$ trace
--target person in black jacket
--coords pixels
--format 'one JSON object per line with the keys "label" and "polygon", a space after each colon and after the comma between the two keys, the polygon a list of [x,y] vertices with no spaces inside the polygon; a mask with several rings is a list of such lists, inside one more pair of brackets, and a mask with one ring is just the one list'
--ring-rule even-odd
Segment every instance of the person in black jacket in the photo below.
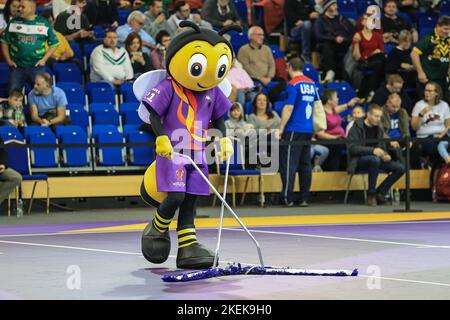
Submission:
{"label": "person in black jacket", "polygon": [[132,31],[127,37],[125,41],[125,48],[128,52],[133,69],[134,76],[134,80],[142,74],[154,69],[152,63],[150,56],[142,51],[142,40],[138,33]]}
{"label": "person in black jacket", "polygon": [[91,25],[98,25],[110,28],[110,27],[115,28],[119,26],[118,19],[118,12],[117,5],[115,0],[91,0],[87,5],[85,11]]}
{"label": "person in black jacket", "polygon": [[[386,142],[366,142],[366,140],[377,139],[383,139],[385,136],[384,130],[381,125],[381,121],[383,114],[383,109],[379,105],[370,104],[366,119],[357,119],[349,132],[348,137],[349,142],[348,147],[348,173],[368,172],[368,191],[367,204],[371,206],[385,203],[385,196],[394,183],[402,176],[405,170],[403,164],[393,161],[387,150]],[[377,189],[376,186],[378,175],[380,170],[388,173],[389,175]]]}
{"label": "person in black jacket", "polygon": [[7,163],[8,163],[7,151],[3,145],[3,140],[0,135],[0,206],[3,201],[7,199],[9,194],[21,183],[22,179],[21,175],[14,170],[8,167]]}
{"label": "person in black jacket", "polygon": [[397,74],[390,74],[387,78],[387,82],[380,87],[376,90],[371,102],[379,105],[384,106],[389,96],[393,93],[397,93],[400,95],[402,102],[401,107],[407,111],[410,116],[413,108],[413,104],[410,98],[406,92],[403,88],[404,82],[403,78]]}
{"label": "person in black jacket", "polygon": [[411,57],[411,42],[412,38],[411,33],[407,30],[402,30],[399,34],[399,43],[389,54],[386,61],[386,74],[400,74],[404,80],[407,88],[415,88],[416,84],[417,74],[413,65]]}
{"label": "person in black jacket", "polygon": [[[336,0],[326,0],[322,3],[323,13],[314,24],[314,35],[317,42],[317,47],[321,54],[321,60],[320,64],[321,68],[326,74],[325,81],[329,82],[333,81],[336,75],[336,71],[342,64],[343,57],[347,51],[352,41],[353,34],[356,32],[349,20],[339,14]],[[338,53],[340,53],[341,57],[338,57]]]}
{"label": "person in black jacket", "polygon": [[241,20],[237,11],[234,5],[231,1],[227,0],[206,0],[203,5],[201,13],[202,18],[206,21],[211,23],[214,28],[222,28],[228,25],[233,24],[241,24]]}

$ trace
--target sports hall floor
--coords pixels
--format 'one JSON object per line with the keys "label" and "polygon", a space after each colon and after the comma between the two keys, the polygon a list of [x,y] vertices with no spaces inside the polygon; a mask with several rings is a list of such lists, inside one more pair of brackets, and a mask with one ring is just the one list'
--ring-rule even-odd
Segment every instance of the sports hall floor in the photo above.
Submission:
{"label": "sports hall floor", "polygon": [[[184,283],[166,283],[161,280],[161,275],[181,272],[175,267],[176,247],[176,233],[171,231],[173,244],[170,258],[162,265],[151,265],[140,254],[140,234],[153,212],[151,208],[87,210],[72,212],[53,211],[49,217],[37,211],[22,218],[0,216],[0,299],[221,299],[450,299],[450,204],[413,203],[413,208],[425,210],[420,213],[392,213],[393,207],[389,205],[373,208],[357,205],[328,204],[324,205],[313,204],[308,208],[284,208],[277,206],[262,209],[255,206],[235,209],[260,243],[266,265],[313,269],[359,269],[358,277],[325,277],[252,275],[223,277]],[[221,266],[233,261],[245,264],[259,264],[255,246],[227,213],[220,254]],[[199,240],[211,248],[216,246],[219,207],[199,207],[197,223]]]}

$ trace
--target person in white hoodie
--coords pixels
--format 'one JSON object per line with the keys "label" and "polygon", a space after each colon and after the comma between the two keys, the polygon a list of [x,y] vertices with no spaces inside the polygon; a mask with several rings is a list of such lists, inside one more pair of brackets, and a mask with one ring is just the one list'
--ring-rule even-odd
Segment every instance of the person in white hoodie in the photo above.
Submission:
{"label": "person in white hoodie", "polygon": [[128,80],[133,80],[133,68],[128,54],[125,48],[120,48],[117,46],[118,42],[118,36],[116,32],[109,29],[106,33],[103,44],[95,48],[92,53],[90,61],[91,71],[90,78],[92,82],[105,81],[117,86]]}

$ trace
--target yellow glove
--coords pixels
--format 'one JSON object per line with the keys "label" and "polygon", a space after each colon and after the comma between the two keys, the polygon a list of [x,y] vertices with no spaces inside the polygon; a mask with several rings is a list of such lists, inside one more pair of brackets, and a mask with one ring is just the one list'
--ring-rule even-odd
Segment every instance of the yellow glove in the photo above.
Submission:
{"label": "yellow glove", "polygon": [[232,156],[234,153],[233,145],[231,140],[229,138],[225,137],[220,139],[221,152],[220,156],[221,156],[222,161],[226,161],[227,158]]}
{"label": "yellow glove", "polygon": [[156,140],[156,151],[157,155],[167,158],[171,160],[172,158],[172,154],[173,148],[170,140],[167,135],[161,135],[163,136],[158,136]]}

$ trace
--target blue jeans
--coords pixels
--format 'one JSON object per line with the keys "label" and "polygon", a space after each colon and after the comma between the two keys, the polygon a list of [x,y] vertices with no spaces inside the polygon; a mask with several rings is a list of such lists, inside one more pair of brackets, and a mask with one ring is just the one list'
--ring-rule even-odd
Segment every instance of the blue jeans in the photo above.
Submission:
{"label": "blue jeans", "polygon": [[[356,172],[368,172],[368,194],[374,194],[379,193],[383,195],[387,194],[389,190],[396,181],[401,178],[405,171],[404,165],[398,162],[392,161],[387,162],[383,162],[380,158],[374,155],[370,155],[366,156],[363,156],[358,159],[357,165]],[[378,175],[381,172],[385,172],[389,174],[388,176],[377,189],[376,186]]]}
{"label": "blue jeans", "polygon": [[325,161],[327,158],[329,154],[329,150],[326,146],[315,144],[313,145],[311,145],[311,159],[313,159],[315,155],[319,156],[319,165],[322,165]]}
{"label": "blue jeans", "polygon": [[302,54],[309,57],[311,53],[311,40],[312,26],[312,22],[308,20],[302,24],[302,25],[294,27],[291,31],[291,36],[296,40],[300,40],[301,38],[302,46]]}
{"label": "blue jeans", "polygon": [[449,141],[441,141],[438,145],[438,151],[440,155],[444,160],[450,157],[449,150],[448,152],[449,145]]}
{"label": "blue jeans", "polygon": [[40,73],[46,72],[45,67],[26,67],[24,68],[20,67],[15,68],[10,68],[9,81],[8,90],[17,89],[21,90],[24,86],[27,81],[33,86],[36,75]]}

